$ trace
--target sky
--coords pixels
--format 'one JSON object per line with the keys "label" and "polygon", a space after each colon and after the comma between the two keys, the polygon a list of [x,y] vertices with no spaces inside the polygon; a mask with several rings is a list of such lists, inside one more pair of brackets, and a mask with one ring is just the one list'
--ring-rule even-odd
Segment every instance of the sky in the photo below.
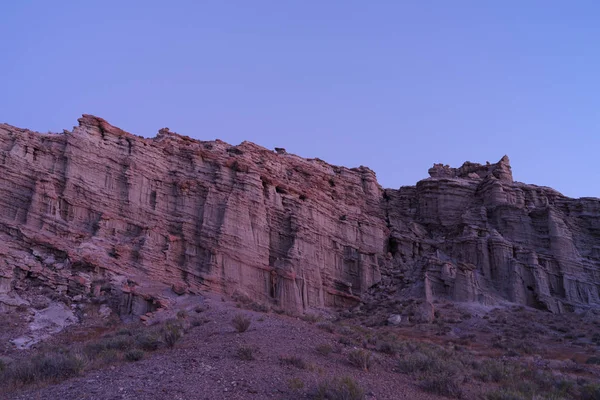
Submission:
{"label": "sky", "polygon": [[283,147],[292,153],[350,167],[365,165],[374,170],[382,187],[397,188],[424,179],[434,162],[458,167],[464,162],[496,162],[506,153],[510,158],[515,180],[554,188],[570,197],[600,197],[600,162],[600,1],[475,1],[452,0],[388,1],[245,0],[211,1],[18,0],[0,2],[0,122],[43,132],[73,128],[81,114],[94,114],[127,131],[152,138],[161,127],[202,140],[220,139],[235,145],[247,140],[268,148]]}

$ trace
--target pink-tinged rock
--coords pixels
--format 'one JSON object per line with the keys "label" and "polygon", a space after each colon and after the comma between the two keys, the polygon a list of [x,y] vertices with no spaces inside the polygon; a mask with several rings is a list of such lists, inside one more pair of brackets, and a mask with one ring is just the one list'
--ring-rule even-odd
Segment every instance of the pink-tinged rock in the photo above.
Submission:
{"label": "pink-tinged rock", "polygon": [[179,295],[183,295],[187,293],[187,288],[185,285],[179,284],[173,284],[172,286],[172,290],[175,294]]}
{"label": "pink-tinged rock", "polygon": [[[0,128],[0,252],[3,286],[25,290],[34,270],[37,284],[63,289],[71,296],[91,289],[96,296],[121,295],[120,311],[139,314],[169,305],[169,301],[160,297],[172,289],[175,293],[214,291],[231,294],[238,290],[253,300],[300,312],[313,307],[350,306],[383,288],[386,296],[421,297],[430,303],[438,298],[491,304],[506,300],[558,312],[600,306],[600,199],[568,199],[552,189],[514,182],[508,156],[493,164],[464,163],[459,169],[435,163],[429,177],[412,187],[382,190],[371,169],[332,166],[318,159],[304,159],[279,149],[276,153],[246,141],[234,147],[219,140],[202,142],[162,129],[155,138],[147,139],[129,134],[94,116],[84,115],[71,133],[42,134],[2,124]],[[431,310],[422,309],[425,321],[430,318]],[[136,282],[135,291],[129,291],[130,282]]]}

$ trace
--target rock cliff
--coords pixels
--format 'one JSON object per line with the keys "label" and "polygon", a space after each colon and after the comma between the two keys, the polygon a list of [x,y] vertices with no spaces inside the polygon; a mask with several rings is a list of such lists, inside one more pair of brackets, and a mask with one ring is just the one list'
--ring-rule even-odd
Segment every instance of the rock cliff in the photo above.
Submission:
{"label": "rock cliff", "polygon": [[557,312],[600,306],[600,199],[568,199],[552,189],[514,182],[507,156],[494,165],[466,163],[458,169],[436,164],[429,172],[431,177],[400,190],[382,189],[370,169],[337,167],[316,159],[304,159],[277,148],[275,152],[245,141],[235,147],[221,141],[197,141],[162,128],[156,137],[148,139],[129,134],[94,116],[84,115],[71,133],[43,134],[0,124],[0,307],[14,307],[27,300],[18,295],[36,287],[55,297],[110,299],[121,314],[141,315],[166,305],[172,295],[210,290],[230,294],[239,293],[253,300],[300,312],[308,308],[353,305],[367,292],[399,296],[493,303],[509,301]]}

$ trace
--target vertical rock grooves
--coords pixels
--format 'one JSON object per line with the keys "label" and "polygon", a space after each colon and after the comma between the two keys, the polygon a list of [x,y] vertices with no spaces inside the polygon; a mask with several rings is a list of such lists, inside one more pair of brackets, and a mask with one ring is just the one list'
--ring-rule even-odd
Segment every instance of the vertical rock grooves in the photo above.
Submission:
{"label": "vertical rock grooves", "polygon": [[209,290],[232,294],[237,291],[259,302],[270,302],[288,310],[302,311],[306,308],[353,305],[369,290],[394,295],[493,303],[509,301],[557,312],[599,306],[600,228],[600,200],[591,198],[569,199],[549,188],[513,182],[508,156],[493,164],[466,163],[458,169],[436,164],[429,172],[431,177],[412,187],[381,190],[372,171],[365,167],[349,168],[332,166],[318,159],[304,159],[277,148],[276,153],[246,141],[235,147],[220,141],[197,141],[162,128],[154,139],[144,139],[123,131],[94,116],[84,115],[71,133],[43,134],[0,124],[0,160],[3,172],[0,181],[0,302],[13,291],[25,290],[30,283],[40,284],[60,293],[98,296],[109,292],[122,295],[121,310],[139,315],[167,303],[171,288],[177,292]]}

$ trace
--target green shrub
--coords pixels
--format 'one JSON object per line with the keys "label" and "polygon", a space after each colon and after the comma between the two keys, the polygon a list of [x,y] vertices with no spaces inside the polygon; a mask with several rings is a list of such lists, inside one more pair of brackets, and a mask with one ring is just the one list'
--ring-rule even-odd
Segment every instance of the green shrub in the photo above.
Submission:
{"label": "green shrub", "polygon": [[342,377],[322,382],[319,384],[315,398],[319,400],[365,400],[365,392],[357,382],[352,377]]}
{"label": "green shrub", "polygon": [[233,327],[240,333],[244,332],[249,328],[251,324],[251,320],[247,317],[241,314],[236,314],[238,315],[235,315],[231,322]]}
{"label": "green shrub", "polygon": [[141,350],[137,349],[133,349],[125,353],[125,359],[128,361],[132,362],[141,360],[144,356],[144,352]]}
{"label": "green shrub", "polygon": [[348,354],[348,359],[351,364],[366,371],[367,371],[371,368],[373,361],[373,357],[371,352],[363,349],[355,349]]}

